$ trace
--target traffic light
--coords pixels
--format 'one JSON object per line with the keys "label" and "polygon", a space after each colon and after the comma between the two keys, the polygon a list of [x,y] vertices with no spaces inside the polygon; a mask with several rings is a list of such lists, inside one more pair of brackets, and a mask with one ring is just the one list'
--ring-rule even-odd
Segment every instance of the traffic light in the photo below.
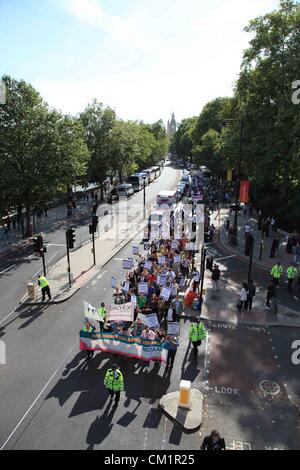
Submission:
{"label": "traffic light", "polygon": [[35,237],[32,239],[33,249],[34,253],[40,253],[43,249],[43,238],[40,234],[39,236]]}
{"label": "traffic light", "polygon": [[254,239],[252,235],[248,235],[246,236],[245,245],[245,250],[244,252],[246,256],[250,256],[251,254],[252,247],[254,243]]}
{"label": "traffic light", "polygon": [[75,228],[71,228],[66,231],[67,239],[68,246],[70,249],[74,248],[74,246],[76,239],[75,232]]}

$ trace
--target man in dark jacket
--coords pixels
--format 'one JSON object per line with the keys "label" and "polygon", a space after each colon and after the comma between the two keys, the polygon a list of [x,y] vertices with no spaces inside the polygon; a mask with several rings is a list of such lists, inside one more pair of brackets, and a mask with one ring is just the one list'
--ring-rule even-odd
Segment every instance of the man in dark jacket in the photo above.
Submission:
{"label": "man in dark jacket", "polygon": [[249,283],[248,288],[247,299],[248,303],[248,307],[251,312],[252,309],[252,305],[253,299],[256,294],[256,289],[255,285],[254,285],[252,280],[250,280]]}
{"label": "man in dark jacket", "polygon": [[212,274],[213,290],[214,293],[217,289],[217,292],[219,292],[219,289],[218,282],[220,278],[220,270],[218,265],[214,265],[213,267]]}
{"label": "man in dark jacket", "polygon": [[269,284],[267,290],[267,298],[265,308],[270,309],[270,301],[272,297],[277,297],[277,289],[276,285],[272,279]]}
{"label": "man in dark jacket", "polygon": [[271,248],[270,257],[275,257],[275,254],[276,250],[279,246],[279,239],[276,237],[275,237],[272,243]]}
{"label": "man in dark jacket", "polygon": [[226,450],[225,442],[224,438],[221,438],[219,432],[215,430],[213,430],[210,436],[206,436],[201,447],[201,450]]}

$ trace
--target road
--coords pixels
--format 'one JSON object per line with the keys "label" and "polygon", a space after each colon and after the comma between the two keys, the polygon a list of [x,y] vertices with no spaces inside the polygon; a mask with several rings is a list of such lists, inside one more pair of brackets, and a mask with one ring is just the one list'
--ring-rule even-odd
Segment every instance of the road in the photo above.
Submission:
{"label": "road", "polygon": [[[87,366],[84,353],[79,351],[78,332],[82,326],[83,314],[82,301],[86,300],[96,306],[102,301],[111,302],[111,276],[122,278],[122,261],[132,254],[130,243],[118,253],[93,280],[65,304],[27,308],[14,314],[0,326],[0,339],[5,341],[7,349],[7,365],[1,366],[0,437],[0,448],[11,449],[93,449],[198,450],[205,434],[216,428],[224,435],[228,447],[248,449],[272,448],[299,449],[300,435],[299,407],[300,387],[300,365],[294,365],[291,360],[291,345],[295,339],[300,339],[300,330],[277,327],[256,327],[244,325],[230,325],[223,322],[207,322],[208,338],[199,349],[198,364],[194,362],[188,340],[189,320],[181,320],[180,345],[172,372],[165,372],[165,367],[145,373],[141,371],[139,362],[98,353]],[[168,420],[157,407],[159,398],[168,391],[177,391],[181,378],[193,381],[193,387],[200,389],[205,395],[205,407],[201,431],[190,435],[185,434]],[[103,386],[104,373],[115,360],[121,365],[125,381],[125,391],[116,411],[108,406],[108,396]],[[248,267],[236,257],[222,260],[228,281],[237,275],[242,281]],[[254,267],[253,279],[265,283],[264,272]],[[210,245],[221,256],[225,256],[225,251],[218,244]],[[165,173],[174,179],[176,174],[171,169]],[[157,184],[156,193],[161,188]],[[142,197],[140,193],[134,197]]]}

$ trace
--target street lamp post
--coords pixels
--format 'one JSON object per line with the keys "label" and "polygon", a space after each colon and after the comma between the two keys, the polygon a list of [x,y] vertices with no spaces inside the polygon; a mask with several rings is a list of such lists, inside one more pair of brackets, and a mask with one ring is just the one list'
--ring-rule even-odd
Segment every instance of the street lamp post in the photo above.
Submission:
{"label": "street lamp post", "polygon": [[143,176],[144,183],[143,190],[143,208],[144,206],[143,213],[143,217],[145,220],[146,216],[146,176]]}

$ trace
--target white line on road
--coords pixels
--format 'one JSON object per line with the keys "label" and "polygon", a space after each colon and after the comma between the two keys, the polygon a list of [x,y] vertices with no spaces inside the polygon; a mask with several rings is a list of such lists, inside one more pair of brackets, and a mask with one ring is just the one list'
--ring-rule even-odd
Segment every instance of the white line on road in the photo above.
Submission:
{"label": "white line on road", "polygon": [[0,272],[0,275],[8,271],[16,266],[15,264],[11,266]]}
{"label": "white line on road", "polygon": [[219,261],[232,258],[236,257],[236,255],[232,255],[228,256],[215,259],[214,261]]}
{"label": "white line on road", "polygon": [[56,374],[63,364],[74,348],[74,346],[73,346],[66,355],[55,371],[42,390],[34,401],[28,409],[22,418],[14,429],[9,436],[0,449],[1,450],[3,450],[5,446],[11,438],[22,423],[35,404],[39,399]]}

